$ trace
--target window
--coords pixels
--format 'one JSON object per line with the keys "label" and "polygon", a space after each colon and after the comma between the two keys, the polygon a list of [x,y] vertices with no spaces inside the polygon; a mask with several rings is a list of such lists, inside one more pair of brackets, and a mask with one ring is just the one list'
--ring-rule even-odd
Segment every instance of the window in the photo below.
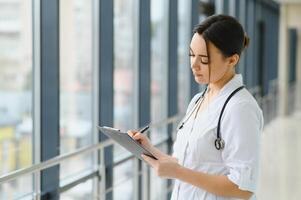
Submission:
{"label": "window", "polygon": [[[137,94],[135,87],[135,77],[137,62],[137,46],[138,38],[136,28],[138,14],[137,10],[138,2],[137,0],[115,0],[114,3],[114,127],[124,131],[134,128],[136,124],[134,121],[136,115],[135,108],[138,106],[135,98]],[[116,161],[130,154],[118,145],[116,145],[114,151],[114,159]]]}
{"label": "window", "polygon": [[[93,19],[92,21],[93,12],[92,5],[94,0],[65,0],[60,2],[60,154],[71,152],[82,147],[92,144],[92,125],[93,85],[93,47],[92,42]],[[92,154],[88,154],[79,156],[62,163],[60,169],[60,178],[64,179],[84,171],[91,169],[92,165]]]}
{"label": "window", "polygon": [[191,32],[190,6],[186,0],[178,0],[178,109],[179,113],[185,113],[190,99],[190,80],[189,76],[191,72],[190,71],[189,51],[190,39],[192,31]]}
{"label": "window", "polygon": [[[32,27],[32,0],[2,0],[0,3],[0,97],[0,164],[0,175],[22,168],[32,165],[33,155],[32,147],[33,135],[33,81],[32,82],[33,73],[32,36],[33,38]],[[32,191],[32,177],[28,175],[0,185],[0,199],[16,198],[24,195]]]}
{"label": "window", "polygon": [[[168,34],[168,1],[155,0],[151,0],[151,121],[156,122],[161,121],[167,118],[167,72],[168,68],[167,64],[168,52],[167,40]],[[161,199],[166,191],[167,184],[166,180],[162,180],[156,176],[155,177],[153,172],[151,172],[151,182],[150,189],[151,199]],[[167,129],[166,125],[153,129],[151,132],[150,137],[153,144],[157,144],[165,140],[168,136]]]}
{"label": "window", "polygon": [[[167,118],[167,72],[168,68],[167,63],[168,54],[167,50],[168,22],[168,1],[152,0],[151,3],[151,122],[157,122]],[[166,127],[161,127],[152,131],[151,136],[152,142],[155,144],[167,138],[167,131]]]}
{"label": "window", "polygon": [[134,180],[134,160],[132,159],[130,160],[125,162],[114,167],[113,190],[113,195],[114,199],[118,200],[121,199],[126,200],[130,200],[134,199],[134,186],[133,188]]}
{"label": "window", "polygon": [[63,200],[75,200],[92,199],[96,199],[95,197],[93,198],[93,192],[92,190],[93,186],[93,182],[91,179],[87,181],[80,184],[65,192],[60,195],[60,199]]}
{"label": "window", "polygon": [[[137,26],[138,22],[138,0],[115,0],[114,3],[114,127],[124,131],[135,128],[137,123],[135,119],[137,115],[137,90],[135,86],[138,81],[134,79],[137,72],[137,66],[138,60],[137,58],[138,48],[137,44],[138,40]],[[134,160],[130,160],[115,166],[113,170],[113,195],[114,199],[134,199],[134,183],[133,172]],[[114,145],[113,155],[115,163],[126,157],[132,155],[126,150],[118,145]]]}

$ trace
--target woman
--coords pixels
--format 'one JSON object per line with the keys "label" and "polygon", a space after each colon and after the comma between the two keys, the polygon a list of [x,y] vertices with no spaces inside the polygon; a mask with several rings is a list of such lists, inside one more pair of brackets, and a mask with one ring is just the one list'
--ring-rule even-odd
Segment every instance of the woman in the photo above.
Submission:
{"label": "woman", "polygon": [[240,58],[241,52],[247,47],[249,40],[240,24],[235,18],[224,15],[215,15],[208,18],[196,27],[190,45],[190,54],[191,68],[196,82],[200,84],[207,84],[207,89],[203,92],[196,95],[189,104],[186,115],[180,124],[174,146],[173,156],[166,155],[151,144],[147,136],[135,131],[128,131],[128,134],[151,151],[159,160],[155,160],[144,155],[145,161],[151,165],[159,176],[163,178],[176,179],[171,199],[176,200],[204,199],[208,200],[225,199],[256,199],[254,194],[258,177],[260,137],[263,127],[263,117],[262,112],[253,96],[243,86],[242,76],[235,73],[235,68]]}

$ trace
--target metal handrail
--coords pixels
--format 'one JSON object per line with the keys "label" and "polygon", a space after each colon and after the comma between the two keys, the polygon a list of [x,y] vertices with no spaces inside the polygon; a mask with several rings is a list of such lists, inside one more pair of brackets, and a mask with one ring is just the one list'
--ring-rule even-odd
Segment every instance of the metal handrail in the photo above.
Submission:
{"label": "metal handrail", "polygon": [[96,150],[102,147],[108,146],[113,143],[111,140],[106,140],[106,141],[86,147],[81,148],[76,151],[62,155],[57,156],[46,161],[33,165],[29,167],[17,170],[9,173],[2,176],[0,176],[0,184],[17,178],[24,175],[29,174],[30,174],[46,169],[56,165],[65,160],[91,151]]}
{"label": "metal handrail", "polygon": [[[73,157],[103,148],[104,148],[113,144],[114,144],[113,140],[109,139],[104,141],[103,141],[96,144],[90,145],[86,147],[83,147],[73,152],[69,153],[68,153],[54,157],[48,160],[31,166],[26,168],[21,169],[8,173],[4,175],[0,176],[0,184],[13,180],[21,176],[28,174],[32,174],[54,166],[64,161]],[[182,114],[178,114],[178,115],[173,116],[158,122],[153,123],[149,124],[150,130],[156,127],[158,127],[165,124],[169,124],[177,121],[181,115]]]}

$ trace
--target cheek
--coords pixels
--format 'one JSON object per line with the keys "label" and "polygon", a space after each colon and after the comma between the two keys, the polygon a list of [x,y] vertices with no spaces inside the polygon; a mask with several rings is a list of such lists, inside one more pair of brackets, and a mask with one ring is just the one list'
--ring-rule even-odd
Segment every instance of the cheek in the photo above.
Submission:
{"label": "cheek", "polygon": [[219,80],[224,76],[228,69],[228,67],[223,64],[225,63],[212,63],[212,65],[210,65],[210,82],[215,82]]}

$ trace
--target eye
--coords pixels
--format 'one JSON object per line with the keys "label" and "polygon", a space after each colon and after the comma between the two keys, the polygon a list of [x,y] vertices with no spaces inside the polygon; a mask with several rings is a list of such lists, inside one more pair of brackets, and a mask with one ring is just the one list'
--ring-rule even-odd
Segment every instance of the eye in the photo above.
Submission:
{"label": "eye", "polygon": [[206,57],[201,56],[200,59],[201,57],[201,63],[204,64],[209,64],[209,59],[210,58]]}

